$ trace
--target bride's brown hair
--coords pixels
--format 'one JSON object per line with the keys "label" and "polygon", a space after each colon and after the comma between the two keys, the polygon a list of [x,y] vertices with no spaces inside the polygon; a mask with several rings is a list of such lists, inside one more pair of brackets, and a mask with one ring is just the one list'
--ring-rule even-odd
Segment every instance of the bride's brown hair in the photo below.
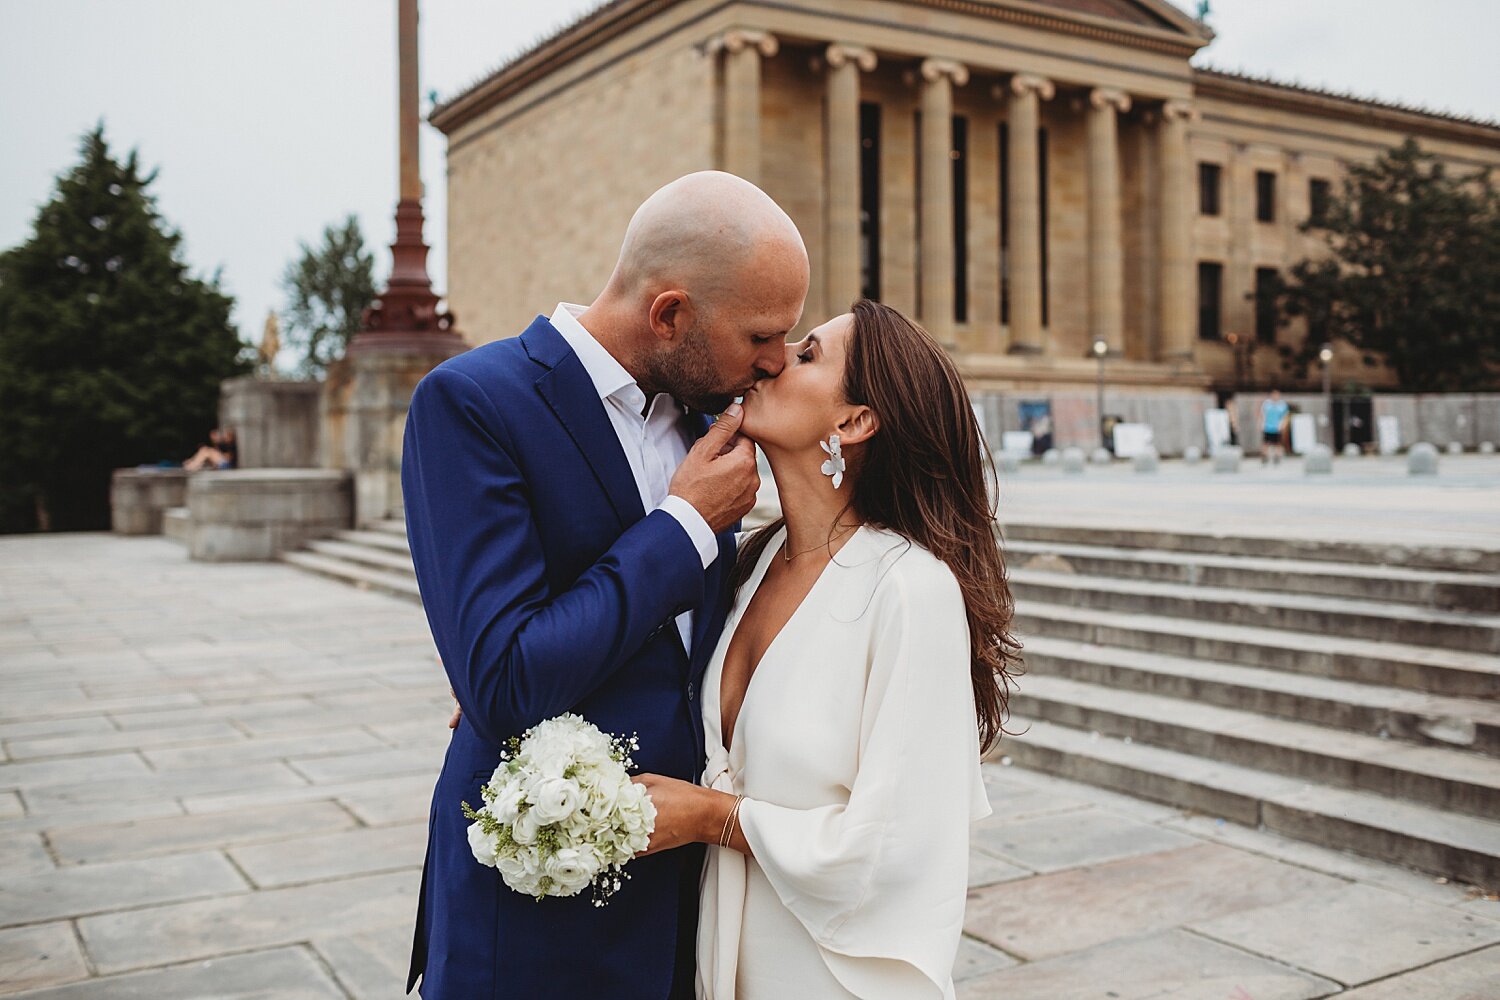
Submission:
{"label": "bride's brown hair", "polygon": [[[996,471],[959,372],[950,357],[928,333],[895,308],[862,299],[852,306],[854,323],[846,354],[843,391],[847,403],[869,406],[879,418],[879,431],[847,455],[851,492],[847,508],[869,525],[886,528],[926,548],[950,568],[961,588],[970,632],[972,681],[981,746],[986,752],[999,742],[1008,710],[1009,684],[1020,671],[1020,645],[1008,631],[1015,611],[996,528]],[[781,521],[777,520],[749,537],[740,551],[732,582],[736,589],[746,580]]]}

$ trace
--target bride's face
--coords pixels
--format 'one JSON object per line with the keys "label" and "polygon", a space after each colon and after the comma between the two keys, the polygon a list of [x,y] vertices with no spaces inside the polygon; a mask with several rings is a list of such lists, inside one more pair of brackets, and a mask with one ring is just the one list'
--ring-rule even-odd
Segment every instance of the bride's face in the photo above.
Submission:
{"label": "bride's face", "polygon": [[777,377],[757,382],[744,396],[741,432],[765,448],[789,452],[818,451],[818,443],[837,431],[851,409],[843,394],[845,357],[853,327],[852,313],[833,318],[809,333],[803,340],[786,346],[785,366]]}

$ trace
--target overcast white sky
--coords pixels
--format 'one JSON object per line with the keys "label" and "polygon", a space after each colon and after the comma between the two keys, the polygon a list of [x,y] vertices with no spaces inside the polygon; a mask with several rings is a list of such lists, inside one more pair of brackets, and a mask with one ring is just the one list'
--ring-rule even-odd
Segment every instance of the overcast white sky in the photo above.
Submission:
{"label": "overcast white sky", "polygon": [[[188,261],[202,275],[222,266],[225,286],[237,299],[235,319],[245,339],[258,340],[266,312],[284,303],[278,280],[300,241],[317,242],[323,226],[355,212],[372,246],[390,243],[395,193],[395,0],[0,0],[0,249],[25,240],[37,210],[51,195],[54,176],[75,161],[78,137],[101,118],[118,154],[137,147],[145,165],[161,168],[155,188],[163,215],[184,233]],[[1210,22],[1219,36],[1197,62],[1500,120],[1495,44],[1500,40],[1500,0],[1213,0]],[[595,0],[422,0],[422,91],[450,95],[533,41],[597,5]],[[432,275],[440,291],[445,285],[443,136],[424,126],[423,159]],[[384,273],[387,251],[377,250],[378,266]]]}

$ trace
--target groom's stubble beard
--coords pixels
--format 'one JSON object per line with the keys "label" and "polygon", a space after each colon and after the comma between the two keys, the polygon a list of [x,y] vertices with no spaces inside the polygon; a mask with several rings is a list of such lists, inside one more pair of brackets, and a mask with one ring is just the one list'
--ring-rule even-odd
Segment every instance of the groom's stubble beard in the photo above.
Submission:
{"label": "groom's stubble beard", "polygon": [[645,381],[660,391],[666,392],[692,409],[703,413],[718,414],[738,395],[737,386],[726,388],[715,364],[709,336],[697,325],[686,332],[678,345],[666,349],[651,358]]}

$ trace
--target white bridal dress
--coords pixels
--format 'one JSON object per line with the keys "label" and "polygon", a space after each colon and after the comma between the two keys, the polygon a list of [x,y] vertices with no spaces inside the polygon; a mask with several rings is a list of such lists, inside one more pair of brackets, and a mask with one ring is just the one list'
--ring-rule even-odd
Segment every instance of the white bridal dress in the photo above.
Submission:
{"label": "white bridal dress", "polygon": [[781,558],[785,527],[769,541],[733,606],[703,683],[708,762],[704,781],[715,789],[746,795],[738,819],[754,856],[710,846],[701,901],[698,949],[698,995],[709,1000],[820,1000],[855,996],[864,1000],[938,1000],[955,996],[951,976],[964,916],[970,823],[991,814],[980,771],[966,616],[959,586],[947,566],[926,550],[889,531],[863,526],[845,543],[767,650],[754,672],[727,752],[721,732],[720,680],[729,643],[772,558]]}

